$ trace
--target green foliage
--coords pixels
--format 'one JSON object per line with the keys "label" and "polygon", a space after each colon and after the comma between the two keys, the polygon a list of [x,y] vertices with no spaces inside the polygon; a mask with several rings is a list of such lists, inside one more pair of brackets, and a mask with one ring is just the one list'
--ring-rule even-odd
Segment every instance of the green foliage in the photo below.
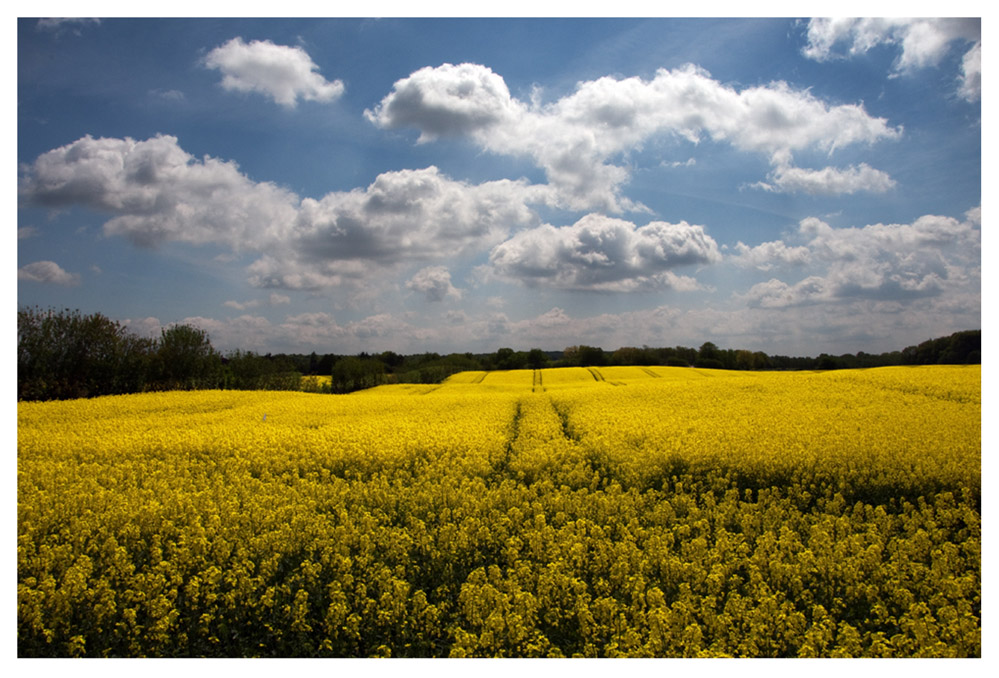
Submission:
{"label": "green foliage", "polygon": [[546,353],[542,350],[538,348],[533,348],[528,352],[527,359],[527,367],[535,370],[543,368],[549,364],[549,359]]}
{"label": "green foliage", "polygon": [[229,389],[252,390],[301,390],[302,375],[291,360],[285,357],[261,356],[253,352],[245,352],[237,350],[227,354],[223,360],[223,370],[222,387]]}
{"label": "green foliage", "polygon": [[133,335],[118,323],[99,314],[83,315],[78,311],[43,311],[37,308],[18,310],[18,399],[35,400],[63,399],[134,392],[144,389],[148,383],[153,342]]}
{"label": "green foliage", "polygon": [[566,366],[579,366],[583,367],[594,366],[602,366],[608,364],[608,360],[602,348],[583,345],[567,347],[564,351],[563,364]]}
{"label": "green foliage", "polygon": [[182,324],[163,329],[157,351],[157,368],[160,383],[169,389],[179,389],[218,388],[222,374],[221,357],[212,346],[207,332],[195,327]]}
{"label": "green foliage", "polygon": [[[481,369],[481,364],[469,354],[452,354],[442,357],[435,353],[409,357],[395,356],[394,363],[394,373],[386,380],[390,383],[408,383],[429,384],[440,383],[452,375],[464,371],[473,371]],[[392,363],[386,363],[386,368],[390,367]]]}
{"label": "green foliage", "polygon": [[332,388],[334,393],[347,393],[376,386],[384,382],[385,366],[381,361],[369,358],[351,357],[343,357],[335,363],[332,370]]}
{"label": "green foliage", "polygon": [[916,346],[910,346],[903,350],[901,356],[902,364],[981,364],[981,330],[954,333],[949,336],[925,341]]}

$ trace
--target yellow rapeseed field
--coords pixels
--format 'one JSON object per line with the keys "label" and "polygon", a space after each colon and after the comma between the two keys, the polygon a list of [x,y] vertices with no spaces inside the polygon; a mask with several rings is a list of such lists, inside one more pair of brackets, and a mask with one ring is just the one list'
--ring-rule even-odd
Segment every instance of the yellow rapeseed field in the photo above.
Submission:
{"label": "yellow rapeseed field", "polygon": [[809,373],[751,373],[664,367],[605,367],[460,373],[442,384],[385,386],[348,395],[284,392],[211,391],[156,393],[18,405],[18,652],[20,656],[788,656],[981,656],[981,368],[927,366]]}

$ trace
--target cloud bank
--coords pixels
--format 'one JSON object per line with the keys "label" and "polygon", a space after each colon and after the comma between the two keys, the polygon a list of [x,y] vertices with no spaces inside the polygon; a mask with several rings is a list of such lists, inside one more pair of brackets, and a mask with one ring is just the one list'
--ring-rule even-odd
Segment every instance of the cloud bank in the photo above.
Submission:
{"label": "cloud bank", "polygon": [[[416,128],[421,144],[445,136],[469,137],[483,149],[497,154],[529,157],[545,172],[552,189],[551,203],[563,208],[614,213],[644,209],[621,194],[631,174],[619,158],[659,134],[673,135],[697,144],[705,139],[728,143],[742,151],[789,158],[791,151],[814,148],[831,153],[845,146],[900,138],[902,129],[890,127],[885,119],[872,117],[858,104],[828,105],[805,90],[795,90],[782,81],[738,90],[713,79],[706,70],[690,65],[672,70],[660,69],[652,79],[606,77],[578,84],[575,93],[551,103],[523,102],[513,97],[501,76],[484,66],[468,63],[424,68],[398,81],[377,106],[364,113],[372,123],[386,129]],[[786,181],[781,190],[797,190],[802,182]],[[835,180],[823,191],[836,193]]]}
{"label": "cloud bank", "polygon": [[23,204],[57,209],[82,206],[115,215],[103,225],[104,235],[124,237],[138,246],[155,247],[171,242],[224,245],[235,252],[257,252],[263,255],[249,267],[249,281],[256,286],[295,289],[316,289],[335,286],[370,275],[373,267],[389,267],[407,262],[433,260],[484,250],[502,241],[514,229],[538,223],[529,203],[543,199],[545,189],[519,181],[501,180],[474,185],[450,179],[435,167],[382,173],[367,188],[330,193],[318,200],[306,198],[268,182],[255,182],[240,172],[236,164],[209,157],[198,160],[181,148],[175,136],[160,135],[144,141],[87,137],[40,155],[31,166],[23,168],[18,194]]}
{"label": "cloud bank", "polygon": [[980,283],[981,234],[980,227],[980,208],[970,211],[964,221],[949,217],[926,215],[909,224],[877,224],[856,228],[834,228],[818,218],[810,217],[801,221],[796,236],[808,241],[802,246],[790,246],[782,241],[767,242],[753,248],[738,242],[735,263],[765,271],[809,264],[814,273],[796,282],[789,283],[775,278],[756,284],[744,294],[735,295],[751,307],[785,308],[810,304],[834,303],[856,298],[899,302],[943,295],[950,290],[965,290]]}

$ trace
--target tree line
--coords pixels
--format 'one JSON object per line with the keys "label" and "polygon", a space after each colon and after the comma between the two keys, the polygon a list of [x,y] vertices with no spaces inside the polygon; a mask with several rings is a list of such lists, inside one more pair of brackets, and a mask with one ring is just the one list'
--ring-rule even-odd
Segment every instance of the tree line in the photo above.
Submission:
{"label": "tree line", "polygon": [[[576,366],[655,365],[738,370],[798,370],[864,368],[894,365],[981,363],[981,330],[969,330],[922,342],[899,351],[876,354],[860,353],[835,356],[823,353],[817,357],[791,357],[741,349],[722,349],[707,341],[697,349],[686,347],[622,347],[610,353],[597,346],[575,345],[559,351],[499,349],[493,353],[427,353],[403,355],[390,351],[374,354],[260,354],[239,349],[222,354],[212,346],[208,332],[184,323],[162,329],[159,338],[144,338],[99,313],[86,315],[70,310],[32,308],[18,309],[18,400],[47,400],[177,389],[311,390],[341,394],[388,383],[438,383],[458,372],[472,370],[502,370]],[[329,381],[302,382],[307,375],[330,377]]]}

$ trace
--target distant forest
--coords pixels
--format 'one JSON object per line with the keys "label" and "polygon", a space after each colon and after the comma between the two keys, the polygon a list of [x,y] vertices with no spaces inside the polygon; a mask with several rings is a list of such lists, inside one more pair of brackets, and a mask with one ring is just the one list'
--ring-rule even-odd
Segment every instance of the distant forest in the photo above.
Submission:
{"label": "distant forest", "polygon": [[[190,325],[175,325],[163,330],[157,339],[140,337],[101,314],[82,315],[79,311],[26,308],[18,311],[18,400],[46,400],[176,389],[277,389],[345,393],[388,383],[437,383],[460,371],[530,369],[576,366],[653,365],[736,370],[827,370],[903,365],[981,364],[981,330],[963,331],[891,352],[792,357],[742,349],[723,349],[708,341],[697,347],[622,347],[612,352],[586,345],[570,346],[561,351],[500,349],[492,353],[428,353],[401,355],[391,351],[374,354],[262,354],[238,350],[222,353],[214,349],[206,332]],[[302,380],[309,375],[331,377],[330,382]]]}

